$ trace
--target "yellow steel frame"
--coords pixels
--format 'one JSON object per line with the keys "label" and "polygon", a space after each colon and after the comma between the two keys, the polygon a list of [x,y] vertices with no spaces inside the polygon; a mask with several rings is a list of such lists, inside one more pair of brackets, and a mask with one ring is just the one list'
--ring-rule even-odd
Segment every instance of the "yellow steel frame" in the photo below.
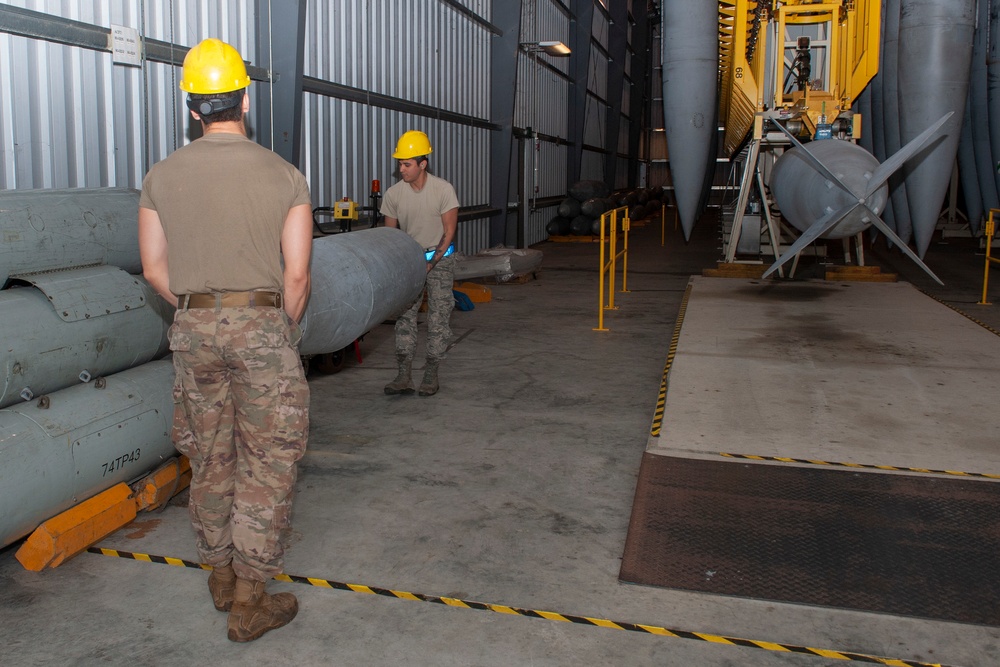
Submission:
{"label": "yellow steel frame", "polygon": [[[720,112],[725,128],[724,144],[727,155],[733,156],[753,126],[753,115],[767,106],[771,108],[796,104],[803,108],[808,125],[814,125],[822,110],[821,100],[831,102],[826,114],[831,118],[850,107],[878,70],[881,11],[880,0],[834,0],[823,2],[804,0],[786,0],[777,4],[770,0],[719,0]],[[829,23],[829,91],[806,91],[804,98],[785,101],[782,88],[783,76],[784,43],[773,46],[775,63],[764,63],[769,31],[767,25],[757,25],[756,46],[749,61],[746,52],[758,5],[766,6],[777,35],[784,37],[786,25]],[[774,91],[763,91],[765,66],[774,68]],[[810,105],[810,96],[818,103]]]}
{"label": "yellow steel frame", "polygon": [[[599,263],[600,263],[598,325],[593,331],[609,331],[604,326],[604,310],[618,310],[614,303],[615,281],[618,259],[622,258],[622,293],[628,293],[627,284],[628,256],[628,240],[630,228],[630,219],[627,205],[606,212],[600,216],[600,242]],[[619,231],[623,232],[623,247],[620,252],[617,248],[617,239]],[[607,305],[605,305],[605,275],[610,286],[607,291]]]}
{"label": "yellow steel frame", "polygon": [[752,60],[747,59],[748,36],[753,24],[754,12],[758,3],[754,0],[723,0],[719,2],[720,58],[720,116],[723,120],[725,129],[724,144],[727,155],[731,156],[737,151],[744,138],[753,126],[755,113],[761,110],[764,102],[762,85],[764,68],[764,56],[766,41],[766,25],[760,30]]}
{"label": "yellow steel frame", "polygon": [[1000,213],[1000,209],[990,209],[985,229],[985,238],[986,244],[984,273],[982,293],[982,297],[978,305],[992,305],[987,299],[990,265],[993,263],[1000,264],[1000,259],[991,256],[991,249],[995,231],[995,214]]}
{"label": "yellow steel frame", "polygon": [[846,83],[845,94],[849,105],[854,102],[878,71],[880,48],[881,18],[881,4],[877,1],[866,0],[862,2],[849,2],[846,10],[847,27],[844,33],[846,58],[844,60],[845,69],[841,76]]}

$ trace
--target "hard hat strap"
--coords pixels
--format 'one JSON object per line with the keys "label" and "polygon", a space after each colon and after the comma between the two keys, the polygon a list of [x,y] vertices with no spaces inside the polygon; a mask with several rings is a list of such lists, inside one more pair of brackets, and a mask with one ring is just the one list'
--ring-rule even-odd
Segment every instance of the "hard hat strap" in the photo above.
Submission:
{"label": "hard hat strap", "polygon": [[186,102],[189,109],[203,116],[209,115],[235,107],[242,102],[242,95],[234,95],[224,98],[213,97],[209,98],[193,99],[189,95]]}

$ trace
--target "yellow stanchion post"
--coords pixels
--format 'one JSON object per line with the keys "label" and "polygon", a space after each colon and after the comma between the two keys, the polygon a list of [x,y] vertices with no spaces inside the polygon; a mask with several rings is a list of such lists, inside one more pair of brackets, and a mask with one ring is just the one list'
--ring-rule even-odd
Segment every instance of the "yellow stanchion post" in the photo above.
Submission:
{"label": "yellow stanchion post", "polygon": [[598,327],[594,328],[595,331],[609,331],[604,326],[604,282],[605,260],[605,228],[606,216],[602,215],[600,219],[600,231],[599,272],[599,288],[598,311]]}
{"label": "yellow stanchion post", "polygon": [[615,273],[618,268],[618,209],[614,209],[601,216],[602,221],[605,216],[609,216],[611,225],[611,240],[608,244],[608,255],[610,259],[608,263],[608,310],[618,310],[618,306],[615,305]]}
{"label": "yellow stanchion post", "polygon": [[[600,215],[600,249],[599,258],[600,266],[599,289],[599,307],[598,326],[594,331],[607,331],[603,323],[604,310],[618,310],[614,303],[617,262],[620,255],[623,261],[622,292],[627,294],[627,274],[628,234],[630,227],[630,220],[627,207],[619,207]],[[623,250],[618,252],[617,240],[618,230],[618,215],[620,211],[622,215]],[[606,272],[608,276],[607,305],[604,304],[604,289]],[[605,244],[607,244],[607,262],[605,258]]]}
{"label": "yellow stanchion post", "polygon": [[997,262],[997,259],[991,257],[991,251],[992,243],[995,232],[995,225],[994,214],[1000,210],[1000,209],[990,209],[985,231],[986,245],[983,286],[981,301],[976,305],[992,305],[987,300],[987,296],[990,266],[991,262]]}
{"label": "yellow stanchion post", "polygon": [[628,214],[628,209],[624,207],[622,225],[624,242],[622,254],[623,260],[622,293],[628,293],[627,284],[628,258],[628,246],[630,226],[630,218]]}

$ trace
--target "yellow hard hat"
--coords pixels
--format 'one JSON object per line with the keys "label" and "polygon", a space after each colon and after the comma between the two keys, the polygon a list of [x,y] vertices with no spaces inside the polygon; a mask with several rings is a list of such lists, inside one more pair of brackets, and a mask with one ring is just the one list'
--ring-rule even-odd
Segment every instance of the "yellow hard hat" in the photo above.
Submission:
{"label": "yellow hard hat", "polygon": [[410,130],[401,135],[397,143],[396,149],[392,156],[394,159],[403,160],[431,154],[432,150],[428,136],[423,132],[414,130]]}
{"label": "yellow hard hat", "polygon": [[212,94],[230,92],[245,88],[251,83],[244,62],[239,53],[232,46],[214,38],[207,38],[189,50],[183,61],[182,77],[179,86],[185,92],[195,94]]}

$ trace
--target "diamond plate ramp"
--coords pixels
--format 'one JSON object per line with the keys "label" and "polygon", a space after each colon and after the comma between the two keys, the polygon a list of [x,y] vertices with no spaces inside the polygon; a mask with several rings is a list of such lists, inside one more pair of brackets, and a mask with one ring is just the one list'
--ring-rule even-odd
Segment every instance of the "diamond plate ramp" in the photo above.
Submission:
{"label": "diamond plate ramp", "polygon": [[906,475],[675,458],[646,453],[642,461],[620,575],[621,581],[694,591],[1000,626],[1000,483]]}

